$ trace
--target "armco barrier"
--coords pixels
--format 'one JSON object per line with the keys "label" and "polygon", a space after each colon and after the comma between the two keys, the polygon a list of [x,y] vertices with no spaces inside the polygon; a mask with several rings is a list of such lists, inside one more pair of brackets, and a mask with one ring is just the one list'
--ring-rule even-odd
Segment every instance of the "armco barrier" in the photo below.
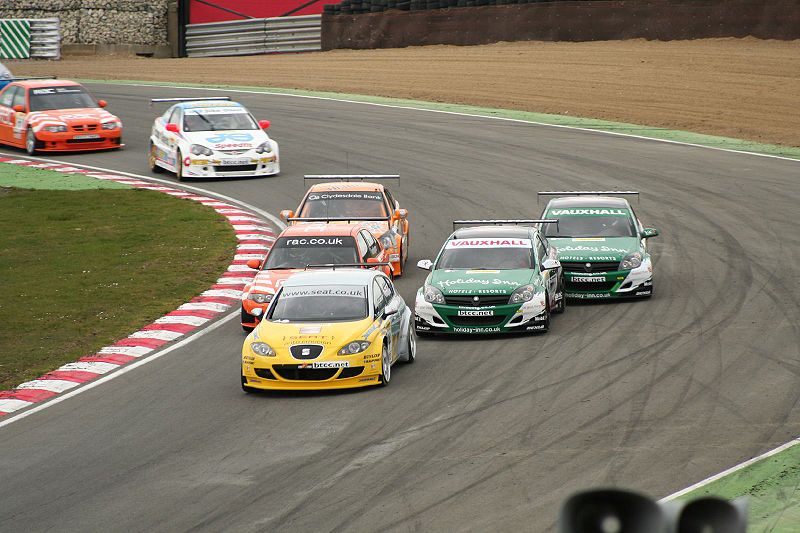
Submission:
{"label": "armco barrier", "polygon": [[58,18],[51,19],[10,19],[0,20],[0,58],[9,59],[35,58],[42,59],[60,59],[60,23]]}
{"label": "armco barrier", "polygon": [[30,49],[32,58],[47,59],[60,59],[61,40],[60,31],[60,22],[58,18],[52,18],[50,19],[30,19],[31,35]]}
{"label": "armco barrier", "polygon": [[315,51],[321,50],[321,15],[309,15],[293,17],[282,17],[186,25],[186,50],[189,57],[229,56],[274,53]]}

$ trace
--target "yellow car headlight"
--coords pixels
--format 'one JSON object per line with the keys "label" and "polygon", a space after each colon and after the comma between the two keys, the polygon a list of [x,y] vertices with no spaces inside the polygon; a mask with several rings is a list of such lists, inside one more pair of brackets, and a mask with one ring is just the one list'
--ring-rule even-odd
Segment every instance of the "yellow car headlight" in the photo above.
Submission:
{"label": "yellow car headlight", "polygon": [[366,350],[372,344],[371,341],[363,340],[350,342],[339,350],[338,355],[352,355],[357,354]]}
{"label": "yellow car headlight", "polygon": [[276,356],[275,352],[272,347],[267,344],[263,342],[252,342],[251,345],[251,350],[258,355],[263,356]]}

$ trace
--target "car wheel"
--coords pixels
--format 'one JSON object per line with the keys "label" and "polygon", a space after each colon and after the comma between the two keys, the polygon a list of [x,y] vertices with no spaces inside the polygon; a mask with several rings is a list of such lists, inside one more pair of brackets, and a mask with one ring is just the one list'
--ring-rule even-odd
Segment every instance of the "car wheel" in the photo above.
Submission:
{"label": "car wheel", "polygon": [[405,269],[406,262],[408,258],[408,253],[407,249],[408,245],[408,234],[401,240],[400,259],[401,268]]}
{"label": "car wheel", "polygon": [[[243,306],[241,309],[241,322],[243,323],[248,322],[252,322],[254,319],[253,315],[246,312]],[[252,332],[255,328],[242,324],[242,328],[244,332],[248,333]]]}
{"label": "car wheel", "polygon": [[415,362],[416,356],[416,338],[415,329],[413,325],[409,325],[409,329],[407,337],[407,354],[403,362],[407,364],[411,364]]}
{"label": "car wheel", "polygon": [[41,146],[41,142],[36,139],[33,129],[28,128],[26,138],[26,143],[25,147],[26,151],[29,155],[35,155]]}
{"label": "car wheel", "polygon": [[550,301],[549,294],[546,293],[545,310],[545,320],[543,329],[536,331],[539,333],[545,333],[549,331],[551,317],[550,308]]}
{"label": "car wheel", "polygon": [[385,387],[390,383],[391,377],[391,358],[390,353],[387,346],[384,344],[382,351],[382,369],[380,379],[380,384]]}
{"label": "car wheel", "polygon": [[560,314],[564,312],[566,307],[566,299],[564,287],[565,287],[563,273],[560,277],[558,285],[558,291],[559,299],[557,304],[553,311],[554,314]]}
{"label": "car wheel", "polygon": [[183,181],[183,164],[182,155],[180,151],[181,150],[177,150],[176,155],[176,170],[175,174],[178,181]]}
{"label": "car wheel", "polygon": [[246,393],[253,393],[258,391],[254,388],[246,385],[246,379],[244,375],[242,375],[241,378],[241,384],[242,390]]}
{"label": "car wheel", "polygon": [[156,147],[151,140],[150,147],[148,158],[148,165],[151,172],[156,173],[162,173],[163,171],[162,167],[158,166],[156,162],[157,161],[156,152]]}

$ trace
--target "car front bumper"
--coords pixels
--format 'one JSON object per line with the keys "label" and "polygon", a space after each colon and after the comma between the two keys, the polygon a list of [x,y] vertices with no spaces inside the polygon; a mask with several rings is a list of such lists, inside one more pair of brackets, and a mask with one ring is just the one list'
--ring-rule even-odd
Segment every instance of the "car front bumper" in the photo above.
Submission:
{"label": "car front bumper", "polygon": [[[264,357],[243,352],[242,363],[243,385],[256,389],[271,390],[317,390],[342,389],[377,385],[380,381],[380,376],[382,369],[381,354],[371,347],[365,353],[348,356],[334,356],[320,357],[314,360],[299,361],[289,356]],[[340,368],[313,368],[314,363],[331,363],[348,365]]]}
{"label": "car front bumper", "polygon": [[221,158],[197,156],[185,157],[183,163],[183,173],[184,177],[202,178],[237,177],[264,176],[279,174],[280,170],[278,156],[249,156],[230,158]]}
{"label": "car front bumper", "polygon": [[510,332],[529,332],[545,330],[547,318],[543,295],[521,304],[475,307],[435,304],[425,301],[421,289],[417,295],[415,307],[415,328],[418,333],[483,334],[492,334]]}
{"label": "car front bumper", "polygon": [[69,132],[50,132],[42,130],[35,132],[35,137],[42,144],[38,151],[57,151],[59,152],[97,150],[117,148],[123,147],[122,140],[122,129],[118,128],[111,130],[103,130],[98,128],[97,130],[83,133]]}
{"label": "car front bumper", "polygon": [[640,267],[631,270],[586,274],[578,272],[564,271],[565,294],[569,299],[613,299],[646,297],[652,295],[652,266],[648,258]]}

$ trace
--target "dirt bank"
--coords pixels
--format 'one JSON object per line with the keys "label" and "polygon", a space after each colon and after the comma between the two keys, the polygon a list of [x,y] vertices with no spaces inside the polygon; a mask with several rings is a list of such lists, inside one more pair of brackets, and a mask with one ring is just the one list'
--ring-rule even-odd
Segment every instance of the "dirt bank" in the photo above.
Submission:
{"label": "dirt bank", "polygon": [[800,41],[769,41],[747,38],[664,42],[637,40],[574,43],[520,42],[467,47],[435,46],[362,51],[340,50],[322,53],[198,59],[152,59],[121,57],[72,57],[59,62],[11,61],[14,74],[46,75],[81,78],[174,81],[324,90],[458,103],[597,118],[706,133],[800,147]]}

